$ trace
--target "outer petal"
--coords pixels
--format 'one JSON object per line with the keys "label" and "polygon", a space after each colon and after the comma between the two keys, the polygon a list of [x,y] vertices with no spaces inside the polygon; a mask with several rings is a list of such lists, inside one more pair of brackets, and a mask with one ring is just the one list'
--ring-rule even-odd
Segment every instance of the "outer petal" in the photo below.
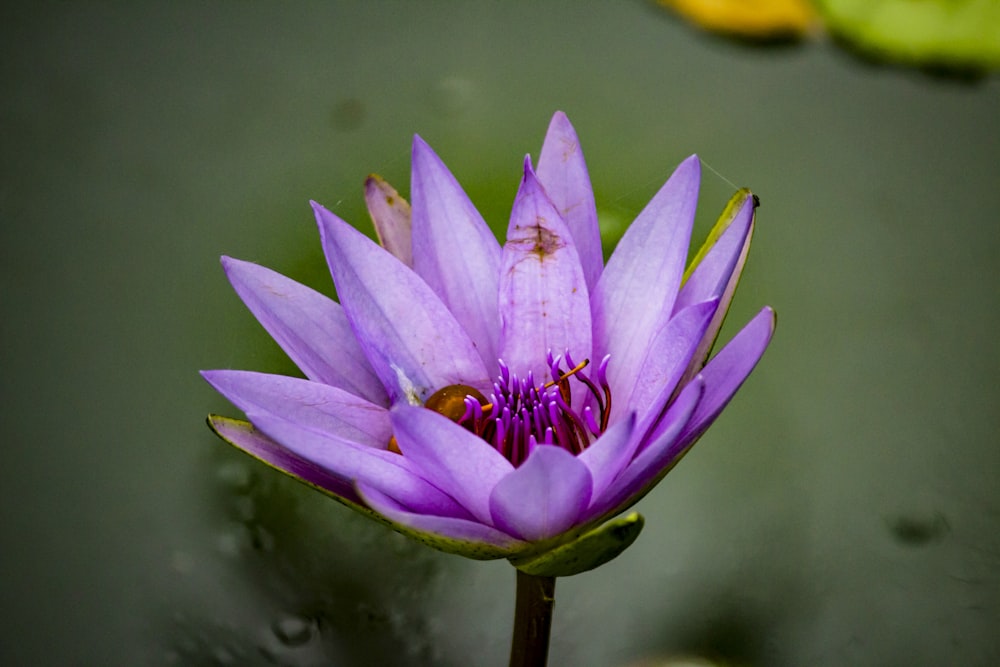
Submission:
{"label": "outer petal", "polygon": [[629,413],[625,418],[608,428],[604,434],[576,457],[586,465],[590,472],[592,480],[592,497],[599,497],[631,460],[639,443],[639,438],[635,437],[636,413]]}
{"label": "outer petal", "polygon": [[411,209],[409,203],[390,185],[380,177],[372,174],[365,181],[365,196],[367,207],[381,245],[403,263],[412,267],[412,250]]}
{"label": "outer petal", "polygon": [[659,415],[669,399],[673,396],[684,373],[693,355],[703,339],[706,329],[718,307],[718,299],[713,299],[689,306],[669,320],[654,337],[644,360],[633,390],[625,403],[626,409],[636,411],[640,416],[640,430],[644,433]]}
{"label": "outer petal", "polygon": [[209,426],[220,438],[266,464],[343,501],[356,505],[361,502],[351,483],[312,462],[297,455],[256,429],[248,422],[209,414],[208,421]]}
{"label": "outer petal", "polygon": [[498,482],[514,470],[512,464],[485,441],[443,416],[431,410],[399,404],[390,412],[393,428],[402,455],[417,468],[422,476],[457,501],[482,523],[492,525],[489,502],[490,494]]}
{"label": "outer petal", "polygon": [[366,356],[394,402],[401,400],[421,404],[438,388],[453,384],[466,384],[484,388],[488,383],[486,370],[477,350],[465,331],[431,289],[413,272],[391,255],[324,208],[314,203],[324,248],[341,302]]}
{"label": "outer petal", "polygon": [[477,522],[463,519],[422,514],[410,512],[386,495],[367,485],[358,484],[358,492],[367,505],[390,521],[391,527],[405,535],[444,552],[453,553],[476,559],[485,560],[507,557],[525,549],[529,545],[496,529]]}
{"label": "outer petal", "polygon": [[563,112],[557,111],[551,120],[538,161],[537,175],[550,199],[564,219],[571,233],[578,252],[588,288],[592,293],[603,268],[603,253],[593,192],[586,165],[576,132]]}
{"label": "outer petal", "polygon": [[271,413],[251,411],[246,414],[258,429],[284,445],[294,453],[349,480],[373,486],[415,512],[462,518],[471,518],[469,514],[451,498],[429,482],[403,457],[389,451],[366,447],[319,432]]}
{"label": "outer petal", "polygon": [[723,409],[754,368],[767,347],[772,336],[776,322],[774,311],[769,307],[765,307],[712,358],[699,375],[705,382],[705,394],[680,438],[685,443],[691,443],[703,433]]}
{"label": "outer petal", "polygon": [[218,391],[245,412],[266,411],[281,415],[304,426],[329,435],[379,449],[385,449],[392,435],[388,410],[335,387],[296,378],[248,371],[217,370],[202,372],[202,376]]}
{"label": "outer petal", "polygon": [[412,155],[411,195],[413,204],[413,268],[437,294],[462,325],[477,346],[484,362],[491,367],[496,362],[499,331],[499,319],[496,300],[501,250],[496,238],[457,181],[441,160],[419,136],[414,136]]}
{"label": "outer petal", "polygon": [[323,295],[267,268],[228,257],[222,257],[222,264],[233,287],[257,319],[308,378],[352,392],[373,402],[385,405],[388,400],[384,389],[364,357],[340,305]]}
{"label": "outer petal", "polygon": [[525,462],[496,485],[490,498],[490,507],[495,526],[515,536],[531,541],[544,539],[557,535],[576,524],[590,502],[592,483],[588,468],[572,454],[560,447],[540,445],[536,447]]}
{"label": "outer petal", "polygon": [[675,312],[689,304],[715,296],[720,298],[719,305],[698,349],[692,357],[686,374],[682,382],[686,382],[700,370],[709,354],[727,313],[748,254],[753,233],[756,205],[754,197],[748,189],[742,189],[734,195],[689,268],[690,274],[681,290],[674,308]]}
{"label": "outer petal", "polygon": [[628,229],[610,258],[592,297],[595,357],[601,358],[606,354],[612,355],[608,369],[608,381],[614,395],[623,395],[630,392],[653,335],[669,317],[681,283],[697,201],[700,178],[700,165],[697,156],[691,156],[683,162]]}
{"label": "outer petal", "polygon": [[[252,377],[260,374],[217,371],[203,373],[210,383],[245,412],[256,428],[279,443],[291,454],[316,466],[345,481],[360,481],[374,486],[414,511],[469,518],[469,514],[444,493],[421,477],[407,459],[394,453],[350,440],[338,435],[338,429],[351,428],[344,413],[346,402],[333,410],[320,394],[323,389],[333,392],[339,391],[316,384],[317,392],[289,391],[282,397],[280,383],[276,382],[271,386],[257,386]],[[380,416],[384,427],[386,411],[375,406],[365,412],[377,421]],[[313,384],[300,380],[301,385]]]}
{"label": "outer petal", "polygon": [[594,498],[586,515],[587,520],[600,516],[616,514],[638,501],[679,459],[685,448],[679,442],[678,436],[689,421],[702,396],[704,389],[703,383],[699,380],[686,386],[665,414],[649,445],[645,447],[606,490],[603,496]]}
{"label": "outer petal", "polygon": [[580,261],[570,231],[536,179],[526,157],[523,181],[514,204],[502,258],[499,294],[499,306],[502,330],[500,356],[515,373],[523,377],[530,370],[539,379],[547,376],[546,354],[549,350],[558,355],[568,349],[575,358],[588,358],[591,354],[591,318],[588,292]]}

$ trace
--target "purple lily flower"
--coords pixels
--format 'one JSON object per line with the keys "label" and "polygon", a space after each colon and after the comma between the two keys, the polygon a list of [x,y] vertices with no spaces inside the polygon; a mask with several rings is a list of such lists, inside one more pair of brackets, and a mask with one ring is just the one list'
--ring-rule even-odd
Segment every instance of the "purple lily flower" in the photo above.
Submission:
{"label": "purple lily flower", "polygon": [[369,177],[365,194],[381,247],[317,203],[312,204],[340,303],[263,267],[224,256],[222,264],[239,296],[305,375],[305,379],[234,370],[203,371],[205,379],[246,414],[248,422],[210,415],[210,427],[231,444],[401,532],[441,550],[480,559],[507,558],[528,574],[563,575],[583,571],[611,559],[632,543],[643,525],[638,515],[614,519],[646,494],[681,458],[719,414],[762,356],[774,330],[774,312],[765,306],[715,357],[709,357],[746,259],[754,226],[755,198],[747,189],[737,192],[691,265],[685,268],[700,179],[698,156],[688,157],[633,222],[604,266],[594,198],[577,136],[565,115],[558,111],[552,120],[535,170],[528,157],[502,247],[446,166],[420,137],[413,139],[411,206],[379,177]]}

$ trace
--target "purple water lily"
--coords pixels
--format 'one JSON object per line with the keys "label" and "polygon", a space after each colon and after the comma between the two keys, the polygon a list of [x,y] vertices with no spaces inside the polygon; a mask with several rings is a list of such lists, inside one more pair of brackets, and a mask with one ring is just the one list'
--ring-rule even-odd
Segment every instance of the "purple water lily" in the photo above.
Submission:
{"label": "purple water lily", "polygon": [[535,170],[528,157],[502,247],[446,166],[421,138],[413,139],[411,206],[378,176],[369,178],[365,193],[381,247],[317,203],[313,207],[340,304],[267,268],[225,257],[224,270],[243,301],[302,371],[306,379],[234,370],[205,371],[203,377],[245,413],[249,422],[210,416],[210,424],[222,438],[269,464],[435,548],[476,558],[507,558],[527,568],[548,553],[570,554],[545,572],[565,574],[592,567],[624,550],[642,526],[636,519],[606,523],[641,498],[679,460],[719,414],[759,360],[773,333],[774,313],[765,307],[710,360],[709,356],[745,261],[754,225],[755,199],[747,189],[736,193],[691,266],[685,267],[700,178],[698,157],[688,157],[633,222],[605,266],[593,194],[575,131],[561,111],[553,117]]}

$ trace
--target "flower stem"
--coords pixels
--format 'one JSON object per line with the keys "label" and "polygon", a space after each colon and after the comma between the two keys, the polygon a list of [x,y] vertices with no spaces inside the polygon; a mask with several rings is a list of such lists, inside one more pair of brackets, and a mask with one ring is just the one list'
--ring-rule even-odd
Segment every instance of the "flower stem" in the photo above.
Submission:
{"label": "flower stem", "polygon": [[546,665],[555,592],[555,577],[529,575],[517,569],[516,600],[514,624],[509,667],[542,667]]}

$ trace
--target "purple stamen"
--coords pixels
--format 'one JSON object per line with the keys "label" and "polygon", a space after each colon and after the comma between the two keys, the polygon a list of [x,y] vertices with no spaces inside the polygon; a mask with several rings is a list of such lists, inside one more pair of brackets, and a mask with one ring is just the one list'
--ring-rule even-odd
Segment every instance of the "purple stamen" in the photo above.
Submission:
{"label": "purple stamen", "polygon": [[[546,355],[551,381],[537,386],[531,370],[523,377],[514,374],[502,360],[498,361],[499,373],[488,404],[484,404],[470,397],[466,398],[464,415],[460,421],[490,443],[516,466],[521,464],[535,447],[541,445],[561,447],[575,454],[580,453],[606,430],[610,412],[610,389],[606,381],[607,356],[602,361],[592,378],[583,371],[588,362],[576,364],[568,351],[563,355],[554,355],[550,352]],[[578,382],[592,398],[584,402],[596,405],[596,411],[589,406],[574,410],[570,400],[573,381]]]}

